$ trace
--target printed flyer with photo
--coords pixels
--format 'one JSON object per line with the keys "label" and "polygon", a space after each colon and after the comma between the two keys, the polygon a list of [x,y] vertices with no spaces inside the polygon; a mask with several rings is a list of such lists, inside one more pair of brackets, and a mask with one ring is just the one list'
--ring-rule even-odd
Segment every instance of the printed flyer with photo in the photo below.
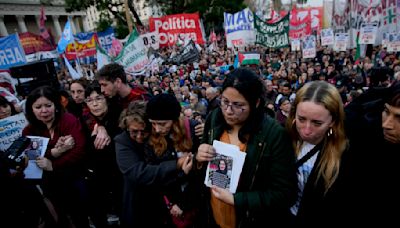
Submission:
{"label": "printed flyer with photo", "polygon": [[213,142],[213,146],[215,149],[217,154],[212,161],[209,162],[207,168],[206,175],[204,183],[207,187],[216,186],[221,188],[228,189],[231,193],[235,193],[237,188],[239,179],[241,174],[245,159],[246,153],[240,151],[238,146],[233,145],[214,140]]}
{"label": "printed flyer with photo", "polygon": [[27,149],[26,148],[24,152],[28,159],[29,159],[28,164],[24,171],[25,177],[25,179],[40,179],[42,178],[43,170],[37,166],[36,162],[36,158],[44,156],[44,155],[46,151],[49,140],[49,138],[34,136],[26,136],[31,139],[31,142]]}

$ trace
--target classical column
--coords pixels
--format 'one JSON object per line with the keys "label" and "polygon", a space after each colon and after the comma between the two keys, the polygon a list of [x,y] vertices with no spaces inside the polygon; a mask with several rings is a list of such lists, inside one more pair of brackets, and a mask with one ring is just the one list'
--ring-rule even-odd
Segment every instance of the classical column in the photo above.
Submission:
{"label": "classical column", "polygon": [[74,19],[75,23],[76,33],[82,32],[81,31],[80,22],[79,21],[80,17],[78,16],[77,15]]}
{"label": "classical column", "polygon": [[40,15],[35,15],[35,21],[37,25],[37,26],[39,29],[40,31]]}
{"label": "classical column", "polygon": [[24,19],[25,16],[23,15],[16,15],[17,20],[18,24],[18,25],[20,32],[27,32],[27,29]]}
{"label": "classical column", "polygon": [[82,19],[83,27],[84,31],[82,32],[86,32],[90,31],[89,25],[88,22],[88,18],[85,14],[83,17],[82,15]]}
{"label": "classical column", "polygon": [[57,37],[60,37],[62,33],[62,31],[58,18],[59,20],[59,16],[57,15],[52,15],[52,17],[54,25],[56,31]]}
{"label": "classical column", "polygon": [[71,16],[70,21],[71,29],[74,35],[75,34],[77,33],[77,32],[74,21],[74,18],[72,17]]}
{"label": "classical column", "polygon": [[8,32],[6,27],[4,23],[4,16],[2,15],[0,15],[0,35],[3,36],[8,36]]}

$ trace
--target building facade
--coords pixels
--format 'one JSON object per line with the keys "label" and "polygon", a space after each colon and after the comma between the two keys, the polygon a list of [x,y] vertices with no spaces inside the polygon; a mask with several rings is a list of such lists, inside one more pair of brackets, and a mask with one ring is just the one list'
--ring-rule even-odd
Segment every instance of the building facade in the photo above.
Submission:
{"label": "building facade", "polygon": [[151,1],[145,0],[132,0],[135,8],[137,12],[139,17],[143,24],[147,25],[150,17],[159,17],[163,15],[162,8],[154,3],[152,4],[148,3]]}
{"label": "building facade", "polygon": [[[28,31],[39,35],[40,8],[41,9],[40,0],[2,0],[0,3],[0,36],[6,36],[10,34],[26,32]],[[45,23],[46,26],[57,41],[60,36],[69,17],[70,18],[71,26],[74,33],[92,31],[94,28],[94,24],[91,20],[97,19],[95,16],[92,18],[90,13],[82,11],[74,12],[69,13],[65,11],[65,4],[64,0],[53,0],[51,5],[44,6],[45,12],[47,19]],[[95,12],[93,15],[97,15]]]}

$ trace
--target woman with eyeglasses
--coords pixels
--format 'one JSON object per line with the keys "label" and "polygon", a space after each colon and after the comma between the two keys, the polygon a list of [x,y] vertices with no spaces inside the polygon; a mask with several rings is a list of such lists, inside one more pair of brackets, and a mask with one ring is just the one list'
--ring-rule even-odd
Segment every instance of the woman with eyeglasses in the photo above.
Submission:
{"label": "woman with eyeglasses", "polygon": [[[145,114],[146,105],[147,101],[134,101],[120,114],[119,125],[124,131],[115,137],[115,145],[117,162],[119,169],[123,175],[123,202],[120,221],[121,221],[121,227],[134,227],[135,224],[138,224],[137,220],[138,214],[141,211],[140,204],[142,197],[139,193],[140,180],[141,170],[146,170],[143,159],[144,143],[149,135],[150,129],[150,125]],[[147,170],[151,169],[150,166]]]}
{"label": "woman with eyeglasses", "polygon": [[[118,169],[116,158],[115,147],[112,139],[121,132],[118,124],[120,110],[110,107],[108,101],[101,92],[101,88],[97,81],[93,81],[91,84],[87,85],[85,92],[84,101],[88,108],[81,116],[87,130],[88,138],[91,138],[88,144],[88,150],[87,167],[88,171],[87,176],[89,196],[89,210],[91,219],[96,227],[107,227],[107,214],[115,216],[119,216],[121,208],[122,188],[122,176]],[[111,140],[109,144],[103,148],[96,148],[95,143],[96,137],[95,133],[98,126],[104,127],[105,131]]]}
{"label": "woman with eyeglasses", "polygon": [[[253,72],[247,69],[240,68],[230,73],[223,83],[220,107],[211,112],[206,121],[202,142],[195,156],[195,165],[202,178],[198,181],[204,181],[207,164],[215,158],[216,152],[212,145],[214,139],[238,146],[242,152],[246,153],[245,162],[240,177],[236,193],[232,194],[227,190],[215,186],[210,188],[205,187],[204,192],[205,198],[201,201],[206,204],[201,208],[207,217],[201,220],[209,222],[213,220],[218,227],[284,227],[290,215],[289,206],[294,202],[296,194],[296,180],[293,150],[290,145],[290,138],[282,126],[264,113],[264,87],[260,78]],[[205,224],[210,227],[214,224]]]}

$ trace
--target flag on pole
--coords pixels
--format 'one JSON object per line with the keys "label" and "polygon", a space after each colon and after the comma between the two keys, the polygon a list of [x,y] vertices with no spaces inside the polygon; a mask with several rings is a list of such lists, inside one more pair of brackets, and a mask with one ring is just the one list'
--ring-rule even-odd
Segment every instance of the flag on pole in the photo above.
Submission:
{"label": "flag on pole", "polygon": [[60,54],[64,52],[68,44],[74,42],[74,39],[70,23],[69,19],[65,25],[63,32],[57,46],[57,50]]}
{"label": "flag on pole", "polygon": [[360,32],[357,32],[356,43],[356,53],[354,59],[357,65],[359,63],[359,59],[361,55],[361,49],[359,39],[360,41]]}
{"label": "flag on pole", "polygon": [[111,59],[105,50],[101,48],[99,44],[96,43],[96,52],[97,66],[97,70],[101,69],[103,66],[109,64],[111,61]]}
{"label": "flag on pole", "polygon": [[240,65],[249,65],[254,64],[258,65],[260,60],[260,54],[258,53],[240,53],[239,51],[238,56],[238,58]]}
{"label": "flag on pole", "polygon": [[44,11],[44,7],[42,5],[41,8],[41,12],[40,16],[39,25],[40,34],[44,39],[49,40],[50,36],[46,27],[45,26],[45,22],[47,18]]}
{"label": "flag on pole", "polygon": [[239,62],[239,58],[238,55],[235,55],[234,64],[233,62],[234,69],[236,69],[240,66]]}
{"label": "flag on pole", "polygon": [[63,57],[68,70],[72,78],[73,79],[77,79],[81,78],[81,76],[71,65],[65,56],[64,54]]}

